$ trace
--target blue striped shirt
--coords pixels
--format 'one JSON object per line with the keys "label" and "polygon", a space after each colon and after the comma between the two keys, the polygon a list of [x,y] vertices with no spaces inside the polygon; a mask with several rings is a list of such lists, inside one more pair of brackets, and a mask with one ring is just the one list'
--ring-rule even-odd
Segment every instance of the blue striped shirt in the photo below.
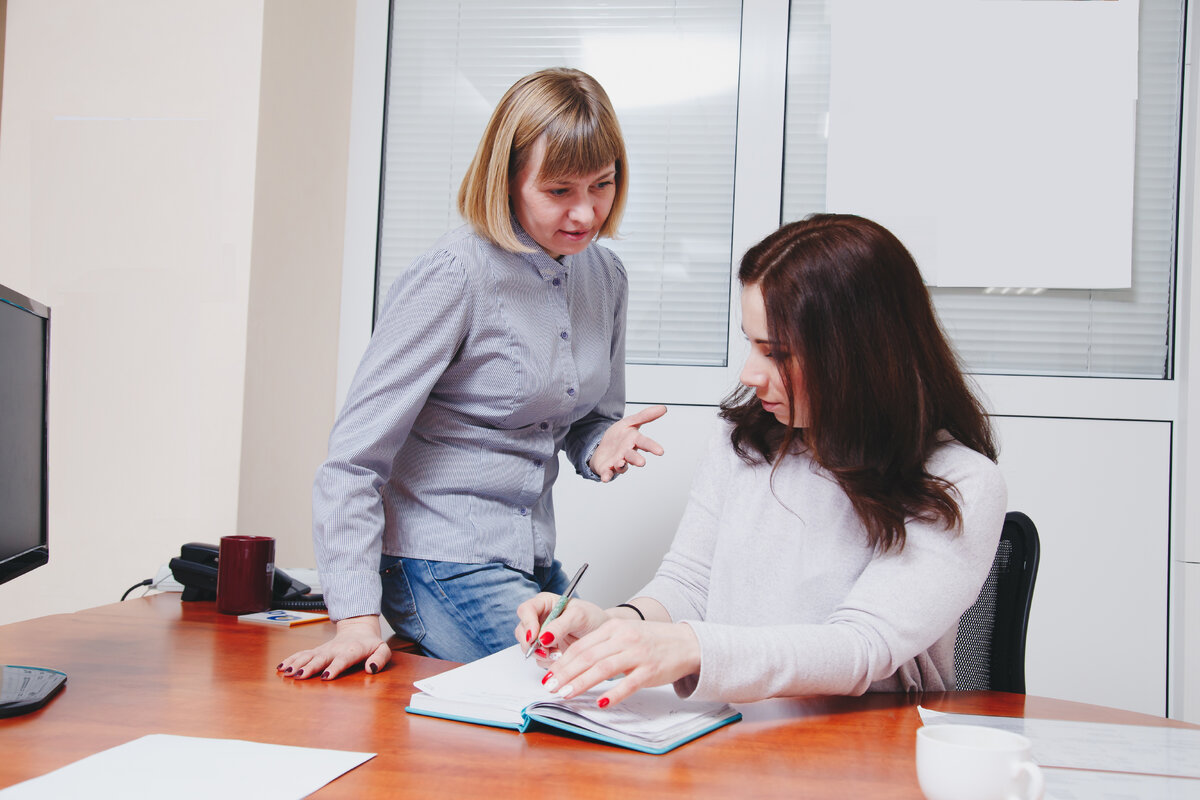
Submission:
{"label": "blue striped shirt", "polygon": [[617,256],[596,244],[559,262],[549,257],[517,226],[518,238],[536,252],[514,254],[495,246],[465,226],[447,234],[394,281],[330,437],[328,458],[317,471],[313,496],[314,545],[325,598],[333,619],[380,613],[379,554],[468,563],[503,563],[526,572],[553,562],[555,535],[551,490],[558,473],[557,453],[563,449],[581,476],[597,479],[585,463],[608,427],[623,415],[627,275]]}

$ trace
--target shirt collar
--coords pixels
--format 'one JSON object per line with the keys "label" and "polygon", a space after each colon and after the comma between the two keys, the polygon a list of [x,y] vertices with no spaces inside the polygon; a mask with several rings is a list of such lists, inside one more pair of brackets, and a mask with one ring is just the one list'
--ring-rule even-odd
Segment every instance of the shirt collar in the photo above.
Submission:
{"label": "shirt collar", "polygon": [[547,280],[566,275],[573,261],[574,255],[564,255],[561,262],[550,257],[529,235],[520,224],[515,215],[511,215],[510,218],[513,229],[519,242],[526,247],[530,248],[532,252],[523,252],[519,254],[538,271],[543,279]]}

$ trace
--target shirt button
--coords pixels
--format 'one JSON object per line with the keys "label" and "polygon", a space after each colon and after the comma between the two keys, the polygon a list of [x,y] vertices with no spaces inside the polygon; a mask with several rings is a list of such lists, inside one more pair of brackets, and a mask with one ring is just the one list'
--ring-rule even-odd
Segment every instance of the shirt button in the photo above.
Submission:
{"label": "shirt button", "polygon": [[530,510],[526,507],[520,507],[519,510],[520,515],[525,516],[527,516]]}
{"label": "shirt button", "polygon": [[547,422],[543,422],[539,424],[539,429],[544,430],[542,431],[546,430],[550,427],[549,426]]}
{"label": "shirt button", "polygon": [[568,396],[572,396],[572,398],[575,394],[575,389],[573,388],[568,388],[567,391]]}
{"label": "shirt button", "polygon": [[543,460],[539,459],[535,459],[533,462],[534,466],[538,468],[542,467],[544,463]]}
{"label": "shirt button", "polygon": [[552,282],[553,286],[557,287],[561,285],[561,280],[558,278],[554,278]]}
{"label": "shirt button", "polygon": [[560,334],[560,336],[563,340],[567,340],[568,338],[568,332],[563,330]]}

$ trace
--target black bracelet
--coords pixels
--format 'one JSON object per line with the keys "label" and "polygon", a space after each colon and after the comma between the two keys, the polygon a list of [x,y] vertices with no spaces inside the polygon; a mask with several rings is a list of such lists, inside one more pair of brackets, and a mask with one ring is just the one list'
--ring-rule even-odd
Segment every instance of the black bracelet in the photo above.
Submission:
{"label": "black bracelet", "polygon": [[628,603],[617,604],[616,608],[617,607],[623,607],[628,608],[636,612],[641,620],[645,621],[645,617],[643,613],[640,609],[633,605]]}

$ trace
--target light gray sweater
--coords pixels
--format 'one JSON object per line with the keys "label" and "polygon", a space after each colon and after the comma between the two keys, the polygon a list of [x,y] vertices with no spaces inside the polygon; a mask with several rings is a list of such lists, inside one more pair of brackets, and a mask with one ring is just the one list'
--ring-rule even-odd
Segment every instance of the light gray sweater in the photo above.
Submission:
{"label": "light gray sweater", "polygon": [[961,532],[910,520],[903,551],[874,552],[844,490],[805,453],[784,458],[772,480],[770,464],[747,465],[733,452],[724,426],[708,447],[671,548],[653,580],[639,594],[661,601],[675,621],[687,621],[701,644],[701,671],[676,683],[677,693],[699,700],[749,702],[770,697],[815,694],[858,695],[868,691],[940,691],[954,688],[953,649],[959,616],[975,601],[993,560],[1006,508],[1006,485],[995,463],[953,440],[945,442],[928,461],[927,470],[954,485],[964,521]]}

